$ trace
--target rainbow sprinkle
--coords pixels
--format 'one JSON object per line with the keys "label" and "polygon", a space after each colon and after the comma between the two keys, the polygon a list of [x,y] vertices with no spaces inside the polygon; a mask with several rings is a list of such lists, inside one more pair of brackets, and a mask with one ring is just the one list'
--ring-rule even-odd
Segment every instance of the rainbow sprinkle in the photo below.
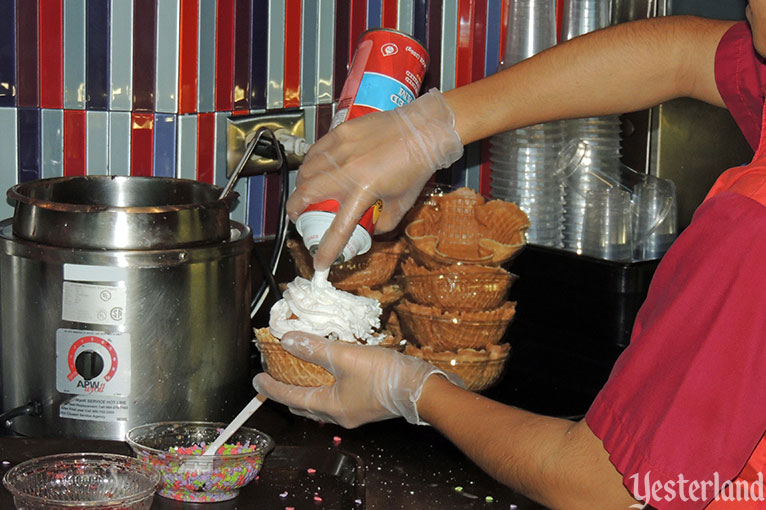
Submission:
{"label": "rainbow sprinkle", "polygon": [[168,450],[169,455],[158,456],[143,454],[138,457],[155,467],[162,474],[163,484],[157,494],[170,499],[191,502],[213,502],[230,500],[238,495],[239,489],[254,479],[262,466],[263,456],[258,454],[242,457],[231,457],[257,451],[258,446],[247,443],[225,444],[218,449],[216,456],[206,457],[201,456],[206,447],[205,443],[198,445],[172,447]]}

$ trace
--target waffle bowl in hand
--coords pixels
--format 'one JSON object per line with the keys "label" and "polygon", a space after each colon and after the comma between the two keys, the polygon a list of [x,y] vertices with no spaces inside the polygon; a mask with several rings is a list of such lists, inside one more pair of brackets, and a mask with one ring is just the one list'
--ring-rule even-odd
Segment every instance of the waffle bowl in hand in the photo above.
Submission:
{"label": "waffle bowl in hand", "polygon": [[481,195],[466,187],[444,195],[431,197],[430,205],[418,208],[411,221],[405,228],[405,237],[409,245],[412,256],[422,265],[431,268],[458,263],[499,266],[512,259],[526,243],[526,231],[530,225],[527,215],[515,204],[499,200],[487,200]]}
{"label": "waffle bowl in hand", "polygon": [[[335,377],[322,367],[318,365],[301,359],[289,353],[281,347],[280,340],[272,335],[269,327],[255,328],[255,343],[261,355],[261,360],[264,371],[277,380],[284,383],[299,386],[313,387],[331,385],[335,382]],[[378,345],[382,347],[392,348],[399,350],[404,346],[392,336],[387,336],[385,340]]]}
{"label": "waffle bowl in hand", "polygon": [[515,302],[506,301],[502,306],[494,309],[478,311],[447,311],[434,306],[421,305],[405,299],[395,308],[405,338],[421,347],[430,347],[435,351],[452,351],[462,348],[481,348],[499,343],[515,314]]}
{"label": "waffle bowl in hand", "polygon": [[403,275],[396,277],[397,281],[412,300],[420,304],[437,306],[444,309],[459,310],[484,310],[498,308],[505,302],[512,285],[519,277],[500,267],[491,266],[454,264],[436,269],[430,269],[418,265],[409,257],[402,264]]}
{"label": "waffle bowl in hand", "polygon": [[[396,241],[378,241],[373,243],[372,247],[367,253],[358,255],[347,262],[331,266],[328,279],[339,290],[351,291],[363,287],[375,288],[389,282],[406,247],[404,240]],[[301,241],[289,238],[286,243],[295,264],[297,275],[310,280],[314,274],[312,257]]]}
{"label": "waffle bowl in hand", "polygon": [[509,344],[487,345],[479,349],[468,348],[458,349],[454,352],[446,351],[438,352],[429,347],[418,348],[409,344],[405,348],[405,354],[417,357],[426,361],[447,372],[453,373],[459,376],[465,384],[467,389],[473,391],[481,391],[487,389],[497,383],[502,375],[509,357],[511,349]]}
{"label": "waffle bowl in hand", "polygon": [[313,387],[331,385],[335,382],[335,378],[321,366],[303,360],[292,355],[281,347],[280,340],[272,335],[268,327],[255,329],[255,343],[260,352],[263,369],[276,380],[288,384]]}

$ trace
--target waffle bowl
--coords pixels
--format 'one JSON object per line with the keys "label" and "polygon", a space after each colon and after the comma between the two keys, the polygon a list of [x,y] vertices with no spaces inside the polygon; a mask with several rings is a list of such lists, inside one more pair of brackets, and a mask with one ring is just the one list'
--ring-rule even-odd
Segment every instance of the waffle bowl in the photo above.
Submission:
{"label": "waffle bowl", "polygon": [[526,231],[530,225],[528,217],[517,205],[500,200],[488,200],[466,186],[444,195],[430,197],[428,205],[419,207],[412,216],[413,220],[405,227],[405,238],[409,245],[412,256],[422,265],[434,269],[440,266],[458,263],[498,266],[512,259],[526,243]]}
{"label": "waffle bowl", "polygon": [[481,348],[499,343],[503,336],[515,313],[515,302],[506,301],[501,307],[484,311],[448,311],[432,306],[421,305],[405,299],[396,307],[396,312],[401,325],[403,336],[421,347],[430,347],[435,351],[452,351],[462,348]]}
{"label": "waffle bowl", "polygon": [[476,265],[451,265],[435,270],[417,265],[410,257],[402,264],[403,275],[396,277],[397,281],[411,299],[420,304],[437,306],[444,309],[459,310],[486,310],[500,307],[506,299],[513,283],[519,278],[501,267]]}
{"label": "waffle bowl", "polygon": [[[272,335],[268,327],[255,329],[255,343],[261,354],[261,359],[264,370],[275,379],[284,383],[299,386],[313,387],[331,385],[335,382],[335,378],[321,366],[306,361],[292,355],[281,347],[280,340]],[[394,336],[390,336],[378,346],[401,350],[403,347]]]}
{"label": "waffle bowl", "polygon": [[503,373],[511,351],[510,344],[487,345],[480,349],[459,349],[453,352],[446,351],[438,352],[429,347],[418,348],[408,343],[405,348],[405,354],[417,357],[426,361],[447,372],[453,373],[459,376],[465,384],[467,389],[473,391],[481,391],[489,388],[498,382]]}
{"label": "waffle bowl", "polygon": [[[389,282],[406,247],[405,241],[376,241],[367,253],[355,257],[347,262],[332,266],[328,278],[332,285],[341,290],[349,291],[363,287],[375,288]],[[314,273],[312,258],[308,251],[300,241],[293,239],[289,239],[286,244],[295,264],[297,275],[310,280]]]}
{"label": "waffle bowl", "polygon": [[263,369],[275,379],[281,382],[298,386],[307,386],[311,387],[331,385],[335,382],[334,376],[320,366],[303,360],[292,355],[281,347],[279,339],[270,334],[269,327],[255,329],[255,343],[260,352]]}

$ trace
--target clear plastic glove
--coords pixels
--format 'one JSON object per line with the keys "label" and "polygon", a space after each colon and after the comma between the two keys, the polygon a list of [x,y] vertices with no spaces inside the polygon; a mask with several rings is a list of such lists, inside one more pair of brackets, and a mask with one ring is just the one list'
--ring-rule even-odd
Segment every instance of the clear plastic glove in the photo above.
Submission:
{"label": "clear plastic glove", "polygon": [[265,373],[258,374],[252,382],[257,391],[271,399],[287,405],[293,413],[323,422],[335,423],[347,428],[353,428],[363,424],[401,416],[412,424],[427,424],[419,419],[417,405],[426,379],[435,374],[441,374],[455,384],[465,387],[459,377],[444,372],[422,360],[385,347],[365,346],[330,340],[313,334],[295,331],[284,334],[281,342],[282,347],[295,356],[320,365],[334,375],[336,381],[332,386],[312,387],[303,387],[288,385],[277,381]]}
{"label": "clear plastic glove", "polygon": [[309,151],[299,171],[296,186],[287,203],[287,211],[293,222],[309,205],[333,198],[340,203],[340,208],[330,228],[325,234],[314,257],[315,270],[327,269],[342,251],[364,211],[381,198],[383,205],[376,227],[376,233],[387,232],[394,228],[414,203],[424,185],[436,170],[447,167],[460,158],[463,152],[463,145],[455,127],[454,113],[437,89],[432,89],[413,102],[390,111],[371,113],[341,124],[314,144]]}

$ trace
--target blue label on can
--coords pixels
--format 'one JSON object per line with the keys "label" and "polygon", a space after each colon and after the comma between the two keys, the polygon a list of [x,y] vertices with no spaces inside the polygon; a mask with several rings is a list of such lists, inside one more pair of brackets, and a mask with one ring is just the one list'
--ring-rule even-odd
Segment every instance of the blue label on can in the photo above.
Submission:
{"label": "blue label on can", "polygon": [[410,91],[406,85],[388,76],[379,73],[365,72],[361,80],[354,103],[356,105],[365,106],[382,111],[387,111],[409,103],[415,99],[414,94]]}

